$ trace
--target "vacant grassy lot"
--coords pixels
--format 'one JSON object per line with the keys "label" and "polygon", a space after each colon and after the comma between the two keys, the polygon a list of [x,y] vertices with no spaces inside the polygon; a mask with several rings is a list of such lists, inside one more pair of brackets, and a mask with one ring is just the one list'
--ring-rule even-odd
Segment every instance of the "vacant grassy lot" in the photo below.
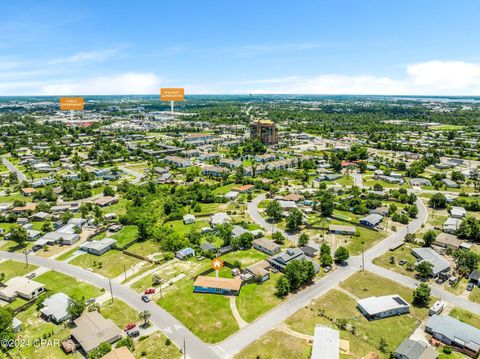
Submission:
{"label": "vacant grassy lot", "polygon": [[223,261],[227,261],[233,264],[234,260],[238,260],[243,268],[247,267],[264,259],[268,258],[268,255],[255,249],[251,248],[246,250],[241,250],[229,253],[221,257]]}
{"label": "vacant grassy lot", "polygon": [[[357,358],[365,355],[371,351],[378,351],[379,342],[382,337],[387,341],[389,350],[393,350],[406,338],[410,335],[420,323],[420,319],[417,319],[414,314],[398,316],[372,321],[366,320],[356,307],[356,300],[349,295],[341,291],[335,290],[331,290],[322,297],[312,302],[305,308],[300,310],[291,317],[287,319],[286,323],[294,330],[306,334],[313,335],[314,329],[316,324],[324,324],[338,329],[335,322],[340,319],[346,319],[350,325],[355,326],[356,330],[354,334],[347,330],[341,330],[340,335],[342,339],[349,340],[352,352]],[[389,356],[385,354],[385,359]]]}
{"label": "vacant grassy lot", "polygon": [[254,359],[258,358],[265,359],[289,358],[306,359],[310,358],[311,352],[311,346],[306,345],[305,340],[297,338],[277,330],[272,330],[258,339],[235,356],[235,359]]}
{"label": "vacant grassy lot", "polygon": [[[404,275],[409,276],[414,276],[415,271],[411,271],[407,270],[407,264],[401,265],[399,263],[400,260],[405,260],[409,263],[414,264],[416,263],[416,259],[411,252],[412,248],[417,248],[418,246],[408,243],[399,248],[394,251],[389,251],[378,257],[373,260],[374,264],[384,267]],[[391,257],[395,258],[394,259],[394,263],[391,263]]]}
{"label": "vacant grassy lot", "polygon": [[0,263],[0,273],[4,273],[5,277],[4,282],[14,277],[20,276],[24,276],[24,275],[33,271],[39,267],[31,264],[27,267],[25,263],[8,260]]}
{"label": "vacant grassy lot", "polygon": [[160,251],[159,246],[159,244],[152,240],[148,240],[146,241],[139,241],[135,243],[127,249],[128,251],[145,257],[149,255]]}
{"label": "vacant grassy lot", "polygon": [[[397,294],[399,295],[408,302],[411,303],[413,298],[413,293],[412,289],[400,285],[393,281],[376,275],[367,271],[358,272],[349,278],[341,284],[341,287],[360,298],[364,298],[372,296],[379,296],[393,294]],[[419,308],[411,306],[410,313],[417,318],[422,319],[428,315],[428,308]],[[432,303],[436,300],[432,296],[431,303]]]}
{"label": "vacant grassy lot", "polygon": [[236,297],[236,303],[237,309],[244,320],[248,322],[251,322],[259,317],[282,302],[282,299],[277,298],[275,295],[275,286],[277,279],[282,275],[279,273],[274,274],[270,273],[270,279],[262,284],[253,283],[243,286],[241,290],[240,295]]}
{"label": "vacant grassy lot", "polygon": [[86,253],[73,259],[70,263],[85,268],[90,269],[95,272],[110,278],[116,277],[124,272],[124,268],[129,269],[142,261],[124,254],[116,250],[111,250],[100,256]]}
{"label": "vacant grassy lot", "polygon": [[350,175],[345,175],[340,178],[334,181],[334,182],[339,184],[342,186],[349,186],[347,187],[353,186],[354,182],[354,180],[352,176]]}
{"label": "vacant grassy lot", "polygon": [[[167,337],[160,332],[156,331],[144,339],[135,342],[135,349],[134,354],[136,358],[154,358],[177,359],[181,356],[179,349],[172,343],[169,345],[165,345]],[[145,355],[141,354],[145,351]]]}
{"label": "vacant grassy lot", "polygon": [[110,319],[122,330],[127,324],[132,322],[137,323],[143,323],[139,316],[138,312],[130,307],[122,301],[118,299],[114,299],[113,303],[109,300],[102,304],[100,311],[102,315],[106,318]]}
{"label": "vacant grassy lot", "polygon": [[[359,255],[362,251],[362,246],[366,249],[370,248],[377,242],[386,237],[384,232],[376,231],[361,227],[357,227],[357,232],[360,236],[352,236],[348,243],[347,247],[351,255]],[[365,243],[362,245],[362,240]]]}
{"label": "vacant grassy lot", "polygon": [[165,223],[165,226],[172,228],[175,232],[183,233],[187,233],[193,230],[195,230],[199,231],[204,227],[210,227],[209,223],[208,222],[208,217],[204,217],[206,218],[196,219],[198,220],[194,223],[190,224],[187,225],[183,223],[183,220],[179,220],[171,221]]}
{"label": "vacant grassy lot", "polygon": [[156,303],[169,312],[182,322],[186,327],[198,336],[202,340],[209,343],[215,343],[220,341],[237,331],[239,327],[230,309],[229,298],[224,295],[193,293],[193,283],[192,278],[186,277],[174,284],[175,290],[169,291],[165,293],[163,299],[158,300]]}
{"label": "vacant grassy lot", "polygon": [[137,238],[138,230],[137,226],[133,225],[126,225],[118,232],[111,236],[112,238],[116,240],[118,248],[122,248]]}
{"label": "vacant grassy lot", "polygon": [[79,281],[74,278],[59,272],[54,271],[52,270],[41,275],[35,278],[35,280],[46,285],[47,289],[53,292],[62,292],[71,297],[73,296],[86,299],[93,298],[100,296],[103,292],[102,290],[96,287],[84,282]]}
{"label": "vacant grassy lot", "polygon": [[480,288],[476,287],[474,287],[472,291],[469,295],[469,300],[476,303],[480,303]]}

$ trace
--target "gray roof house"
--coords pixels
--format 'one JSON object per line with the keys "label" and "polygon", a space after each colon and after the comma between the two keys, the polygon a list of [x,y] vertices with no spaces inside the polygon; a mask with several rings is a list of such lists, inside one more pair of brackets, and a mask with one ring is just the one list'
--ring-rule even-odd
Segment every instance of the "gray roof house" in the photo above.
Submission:
{"label": "gray roof house", "polygon": [[480,352],[480,329],[477,328],[462,322],[450,316],[445,316],[433,315],[428,320],[425,326],[425,331],[430,334],[436,339],[448,345],[452,345],[471,352],[473,358]]}
{"label": "gray roof house", "polygon": [[412,254],[420,261],[418,262],[427,261],[433,265],[433,276],[435,277],[442,273],[450,271],[450,265],[449,261],[444,258],[434,250],[431,248],[425,248],[416,248],[412,249]]}
{"label": "gray roof house", "polygon": [[360,311],[367,319],[372,320],[384,318],[409,313],[409,305],[401,296],[394,294],[396,295],[388,295],[379,297],[375,297],[375,296],[358,300],[357,302],[357,306]]}
{"label": "gray roof house", "polygon": [[383,216],[382,215],[373,213],[363,218],[359,221],[362,225],[370,227],[375,227],[383,220]]}
{"label": "gray roof house", "polygon": [[105,253],[111,249],[116,243],[115,239],[106,237],[100,240],[95,240],[88,242],[88,241],[81,245],[80,249],[86,252],[97,255],[101,255]]}
{"label": "gray roof house", "polygon": [[311,359],[321,359],[325,358],[332,359],[338,359],[339,357],[340,340],[339,331],[325,326],[316,325],[313,338]]}
{"label": "gray roof house", "polygon": [[396,359],[437,359],[438,355],[434,348],[426,343],[419,341],[412,340],[407,338],[398,346],[394,353]]}
{"label": "gray roof house", "polygon": [[443,232],[451,234],[455,234],[457,230],[460,226],[462,222],[462,220],[458,218],[449,217],[444,223],[443,226]]}
{"label": "gray roof house", "polygon": [[43,301],[42,305],[44,306],[39,310],[46,319],[54,321],[56,323],[60,323],[69,318],[68,307],[70,297],[65,294],[61,292],[52,295]]}
{"label": "gray roof house", "polygon": [[[287,264],[293,260],[309,260],[304,253],[300,248],[288,248],[286,251],[276,255],[267,259],[271,266],[283,272]],[[310,260],[313,263],[316,272],[318,272],[320,268],[318,264],[312,260]]]}

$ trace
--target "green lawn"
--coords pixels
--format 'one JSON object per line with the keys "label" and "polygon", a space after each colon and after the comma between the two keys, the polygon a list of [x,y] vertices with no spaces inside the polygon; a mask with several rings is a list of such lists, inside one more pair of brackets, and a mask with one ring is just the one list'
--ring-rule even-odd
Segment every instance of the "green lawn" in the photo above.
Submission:
{"label": "green lawn", "polygon": [[227,261],[233,264],[234,261],[237,260],[241,263],[242,269],[249,266],[269,257],[268,255],[255,249],[251,248],[246,250],[240,251],[242,250],[232,252],[225,255],[221,257],[223,261]]}
{"label": "green lawn", "polygon": [[[413,301],[413,293],[412,289],[400,285],[393,281],[376,275],[367,271],[362,272],[358,272],[341,283],[341,287],[360,298],[364,298],[372,296],[379,296],[393,294],[397,294],[410,303]],[[428,315],[428,308],[420,308],[411,306],[410,311],[416,318],[423,319]],[[432,297],[431,302],[436,300]]]}
{"label": "green lawn", "polygon": [[130,246],[127,250],[130,252],[140,255],[145,257],[149,255],[160,251],[159,246],[159,244],[152,240],[149,240],[145,241],[139,241]]}
{"label": "green lawn", "polygon": [[235,359],[269,359],[286,358],[309,359],[311,355],[311,346],[307,345],[304,339],[297,338],[278,330],[272,330],[259,338],[235,356]]}
{"label": "green lawn", "polygon": [[38,268],[38,266],[30,264],[27,268],[25,263],[8,260],[0,263],[0,273],[4,273],[5,277],[4,282],[14,277],[23,276],[33,271]]}
{"label": "green lawn", "polygon": [[[167,337],[160,332],[157,331],[141,340],[135,341],[135,347],[134,354],[137,359],[149,358],[176,359],[180,358],[180,350],[172,343],[168,345],[166,343]],[[142,355],[143,352],[146,355]]]}
{"label": "green lawn", "polygon": [[194,223],[190,224],[187,225],[183,223],[183,220],[178,220],[170,221],[165,223],[165,226],[172,228],[175,232],[183,233],[184,234],[194,230],[200,231],[202,227],[210,227],[207,217],[203,217],[205,218],[199,219]]}
{"label": "green lawn", "polygon": [[75,251],[76,252],[77,250],[81,250],[77,247],[76,247],[62,254],[56,258],[56,260],[61,261],[63,261],[71,257]]}
{"label": "green lawn", "polygon": [[354,185],[354,180],[352,176],[350,174],[349,176],[345,175],[340,178],[334,181],[334,182],[339,184],[343,186],[347,186],[349,187]]}
{"label": "green lawn", "polygon": [[80,281],[74,278],[59,272],[54,271],[52,270],[41,275],[35,278],[35,280],[46,285],[47,289],[53,292],[62,292],[71,297],[73,296],[86,299],[93,298],[100,296],[103,292],[102,290],[85,282]]}
{"label": "green lawn", "polygon": [[262,284],[252,283],[243,286],[241,290],[240,295],[236,297],[236,303],[237,309],[243,319],[248,322],[251,322],[259,317],[282,302],[282,299],[277,298],[275,295],[275,286],[277,279],[282,275],[279,273],[274,274],[270,273],[270,279]]}
{"label": "green lawn", "polygon": [[118,202],[118,203],[112,205],[101,209],[103,214],[110,213],[115,213],[118,217],[123,215],[126,214],[126,207],[129,201],[125,199],[121,198]]}
{"label": "green lawn", "polygon": [[476,303],[480,303],[480,288],[478,287],[474,287],[472,291],[469,295],[469,300]]}
{"label": "green lawn", "polygon": [[130,307],[122,301],[118,299],[114,299],[113,304],[110,299],[101,305],[100,312],[105,318],[110,319],[121,329],[123,330],[127,324],[131,322],[141,324],[142,322],[137,311]]}
{"label": "green lawn", "polygon": [[138,227],[134,225],[126,225],[119,231],[111,236],[112,238],[116,240],[116,244],[118,248],[122,248],[133,241],[137,238],[138,231]]}
{"label": "green lawn", "polygon": [[[352,236],[348,241],[347,249],[348,249],[351,255],[359,255],[362,251],[362,247],[366,249],[365,250],[371,247],[379,241],[385,237],[385,233],[361,227],[357,227],[357,232],[360,236]],[[344,237],[349,237],[348,235]],[[362,241],[364,244],[362,245]]]}
{"label": "green lawn", "polygon": [[208,343],[215,343],[223,340],[238,330],[239,327],[230,309],[229,302],[229,298],[221,295],[211,294],[193,293],[193,278],[187,277],[175,283],[175,289],[165,294],[163,298],[157,301],[157,304],[179,319],[184,325],[201,339]]}
{"label": "green lawn", "polygon": [[[407,266],[405,263],[403,266],[399,264],[399,260],[407,260],[407,262],[414,264],[416,263],[416,259],[411,252],[411,249],[418,247],[418,246],[408,243],[399,248],[394,251],[389,251],[374,259],[373,262],[375,264],[389,269],[404,275],[409,276],[414,276],[416,272],[407,270]],[[394,264],[391,263],[391,257],[395,258],[394,259]]]}
{"label": "green lawn", "polygon": [[116,277],[123,273],[125,268],[127,270],[142,261],[126,255],[119,251],[115,250],[111,250],[100,256],[87,253],[79,256],[73,259],[69,264],[77,265],[81,267],[93,270],[95,272],[110,278]]}

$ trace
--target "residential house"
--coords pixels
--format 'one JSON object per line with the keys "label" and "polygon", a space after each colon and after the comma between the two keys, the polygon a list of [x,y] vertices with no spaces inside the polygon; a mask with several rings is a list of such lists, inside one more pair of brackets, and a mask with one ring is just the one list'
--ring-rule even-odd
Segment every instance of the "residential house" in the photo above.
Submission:
{"label": "residential house", "polygon": [[281,250],[281,246],[272,241],[265,238],[257,238],[259,239],[255,239],[252,243],[253,248],[270,255],[273,255],[277,253]]}
{"label": "residential house", "polygon": [[87,353],[96,348],[102,343],[106,342],[111,344],[122,338],[122,332],[114,322],[110,319],[106,319],[97,311],[93,311],[91,312],[85,311],[81,316],[74,321],[76,327],[71,329],[71,335],[74,341]]}
{"label": "residential house", "polygon": [[462,222],[462,220],[458,218],[449,217],[444,223],[443,226],[443,232],[451,234],[456,234],[457,230]]}
{"label": "residential house", "polygon": [[99,207],[104,207],[112,205],[118,203],[118,199],[114,197],[110,196],[104,196],[98,199],[94,202],[95,204],[101,206]]}
{"label": "residential house", "polygon": [[188,247],[187,247],[176,252],[175,255],[178,259],[183,260],[189,257],[194,256],[195,256],[195,252],[192,248]]}
{"label": "residential house", "polygon": [[373,228],[379,225],[383,219],[383,215],[373,213],[363,218],[358,222],[362,225]]}
{"label": "residential house", "polygon": [[425,332],[429,333],[437,340],[443,343],[460,349],[473,358],[476,358],[480,352],[480,329],[460,321],[450,316],[446,316],[432,315],[427,321],[425,325]]}
{"label": "residential house", "polygon": [[222,167],[209,165],[202,168],[202,174],[206,176],[221,177],[225,174],[228,174],[229,171],[226,169]]}
{"label": "residential house", "polygon": [[164,159],[165,162],[169,163],[178,167],[183,168],[192,166],[192,165],[191,161],[187,158],[184,158],[176,156],[166,156]]}
{"label": "residential house", "polygon": [[457,206],[452,206],[450,210],[450,215],[452,218],[456,218],[460,219],[464,218],[467,214],[467,212],[465,209],[465,208]]}
{"label": "residential house", "polygon": [[267,259],[271,266],[277,269],[282,272],[284,272],[285,268],[291,261],[296,260],[310,260],[314,266],[316,273],[320,269],[318,264],[306,257],[303,251],[299,248],[290,248],[285,251]]}
{"label": "residential house", "polygon": [[438,355],[434,348],[424,342],[414,340],[407,338],[397,347],[394,353],[395,359],[434,359],[438,358]]}
{"label": "residential house", "polygon": [[329,225],[329,232],[334,234],[345,235],[356,235],[356,228],[355,226],[341,225]]}
{"label": "residential house", "polygon": [[43,317],[54,322],[58,324],[69,318],[68,307],[70,301],[70,297],[65,294],[61,292],[52,295],[43,301],[40,311]]}
{"label": "residential house", "polygon": [[238,295],[240,291],[242,284],[242,280],[237,277],[231,279],[229,278],[218,278],[211,276],[199,276],[195,279],[194,286],[194,292],[199,293],[206,293],[228,295]]}
{"label": "residential house", "polygon": [[326,326],[320,325],[316,325],[315,327],[312,345],[311,359],[339,359],[340,341],[340,336],[339,331]]}
{"label": "residential house", "polygon": [[24,277],[14,277],[3,283],[3,287],[0,288],[0,298],[8,302],[12,302],[14,300],[18,297],[28,300],[30,300],[36,297],[44,291],[45,285],[32,280],[28,279]]}
{"label": "residential house", "polygon": [[116,243],[115,239],[106,237],[100,240],[96,240],[88,241],[84,243],[80,246],[80,249],[88,253],[93,254],[99,256],[105,253],[111,249],[116,245]]}
{"label": "residential house", "polygon": [[434,250],[431,248],[422,247],[418,248],[413,248],[411,251],[414,256],[418,259],[418,263],[425,261],[431,263],[433,267],[433,277],[437,277],[440,274],[449,272],[451,267],[449,261],[444,258]]}
{"label": "residential house", "polygon": [[232,222],[230,217],[227,213],[221,212],[213,214],[210,218],[210,223],[213,228],[217,227],[216,226]]}
{"label": "residential house", "polygon": [[186,225],[195,223],[196,219],[194,215],[190,214],[187,214],[183,216],[183,223]]}
{"label": "residential house", "polygon": [[409,313],[409,304],[402,298],[398,295],[394,294],[395,295],[389,295],[378,297],[374,296],[358,300],[357,303],[357,307],[368,320],[374,320]]}

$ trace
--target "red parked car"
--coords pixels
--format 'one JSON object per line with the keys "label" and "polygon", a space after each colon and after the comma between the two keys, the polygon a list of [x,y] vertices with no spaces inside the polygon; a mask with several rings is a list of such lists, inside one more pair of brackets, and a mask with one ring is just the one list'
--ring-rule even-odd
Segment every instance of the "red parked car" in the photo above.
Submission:
{"label": "red parked car", "polygon": [[136,324],[134,323],[128,323],[125,328],[124,331],[126,332],[136,327]]}
{"label": "red parked car", "polygon": [[144,292],[144,294],[154,294],[155,292],[155,288],[148,288],[150,289],[146,289]]}

